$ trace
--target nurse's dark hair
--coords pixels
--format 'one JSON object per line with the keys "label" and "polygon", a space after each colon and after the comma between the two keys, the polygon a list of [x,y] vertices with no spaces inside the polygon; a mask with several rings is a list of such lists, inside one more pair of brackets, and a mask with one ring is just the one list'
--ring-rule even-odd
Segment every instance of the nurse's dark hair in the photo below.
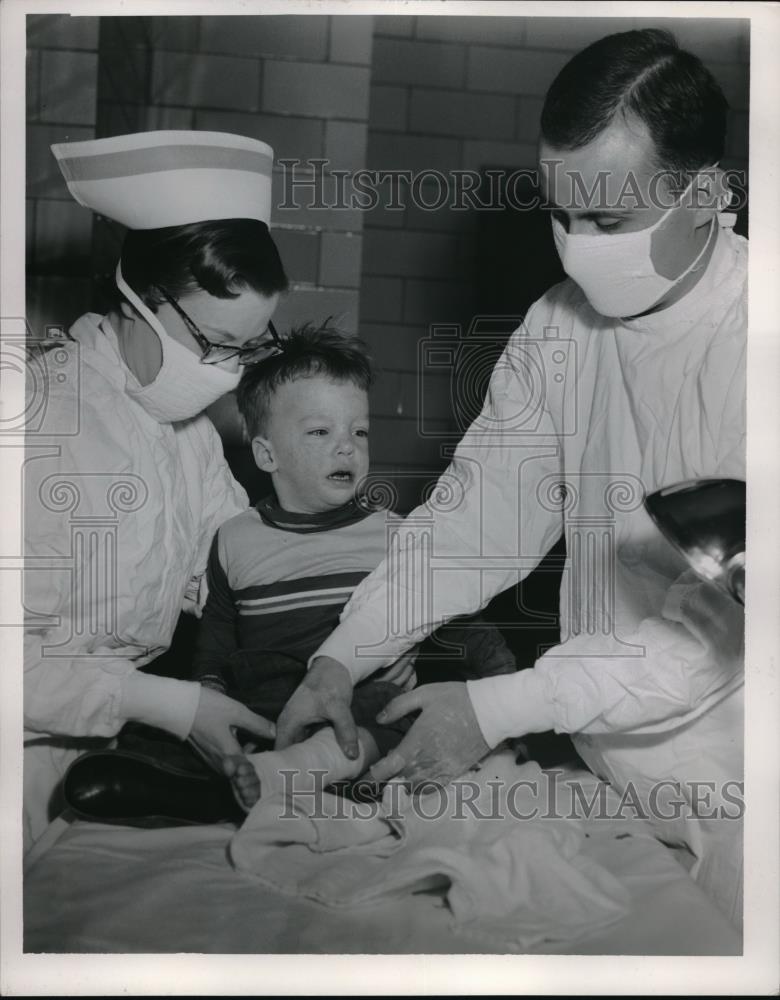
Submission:
{"label": "nurse's dark hair", "polygon": [[283,352],[258,364],[246,366],[236,392],[238,407],[244,420],[249,439],[265,432],[272,396],[282,384],[320,375],[338,382],[349,382],[366,392],[373,381],[372,367],[363,342],[359,339],[345,334],[326,323],[318,327],[313,324],[305,324],[282,336]]}
{"label": "nurse's dark hair", "polygon": [[176,299],[185,294],[201,289],[218,298],[234,298],[244,290],[251,289],[266,296],[285,291],[289,284],[276,246],[265,223],[248,219],[230,219],[149,230],[127,230],[121,252],[122,273],[125,280],[153,310],[164,301],[160,286]]}
{"label": "nurse's dark hair", "polygon": [[546,95],[541,116],[541,136],[551,146],[563,149],[577,149],[591,142],[619,115],[636,117],[644,123],[654,141],[659,169],[685,174],[713,164],[723,157],[728,104],[718,83],[698,57],[680,49],[673,35],[662,29],[644,29],[610,35],[599,40],[575,55],[558,74]]}

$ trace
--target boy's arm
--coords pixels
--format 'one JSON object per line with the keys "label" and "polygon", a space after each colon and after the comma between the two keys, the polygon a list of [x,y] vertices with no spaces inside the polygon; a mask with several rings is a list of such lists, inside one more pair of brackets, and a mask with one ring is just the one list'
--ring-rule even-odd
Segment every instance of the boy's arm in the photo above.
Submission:
{"label": "boy's arm", "polygon": [[193,679],[204,685],[226,693],[229,684],[227,665],[231,655],[238,648],[236,632],[238,619],[234,597],[220,557],[220,537],[218,531],[212,542],[207,568],[208,597],[199,624],[193,666]]}

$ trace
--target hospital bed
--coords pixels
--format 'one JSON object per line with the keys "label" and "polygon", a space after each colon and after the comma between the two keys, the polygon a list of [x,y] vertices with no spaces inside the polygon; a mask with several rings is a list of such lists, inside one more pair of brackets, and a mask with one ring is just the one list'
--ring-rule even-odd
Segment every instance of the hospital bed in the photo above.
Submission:
{"label": "hospital bed", "polygon": [[[230,865],[226,849],[235,829],[230,824],[149,829],[58,818],[27,858],[24,888],[25,952],[64,953],[357,954],[475,954],[508,951],[453,929],[442,890],[418,891],[386,902],[336,911],[306,900],[277,894]],[[629,893],[630,909],[618,922],[564,943],[548,940],[529,950],[540,954],[740,955],[742,938],[688,874],[682,856],[655,839],[646,823],[592,818],[576,820],[586,826],[585,853],[619,880]],[[589,794],[596,780],[588,771],[576,770],[566,776]]]}

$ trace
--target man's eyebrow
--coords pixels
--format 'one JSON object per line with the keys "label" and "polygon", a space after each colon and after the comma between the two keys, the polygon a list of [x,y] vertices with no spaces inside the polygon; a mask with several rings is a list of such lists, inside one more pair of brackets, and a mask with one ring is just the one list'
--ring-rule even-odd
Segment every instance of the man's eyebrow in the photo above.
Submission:
{"label": "man's eyebrow", "polygon": [[[596,210],[590,210],[581,212],[575,210],[576,217],[582,219],[593,220],[605,217],[628,217],[632,214],[630,210],[615,207]],[[546,210],[564,212],[570,215],[571,210],[565,208],[554,202],[549,201],[545,206]]]}

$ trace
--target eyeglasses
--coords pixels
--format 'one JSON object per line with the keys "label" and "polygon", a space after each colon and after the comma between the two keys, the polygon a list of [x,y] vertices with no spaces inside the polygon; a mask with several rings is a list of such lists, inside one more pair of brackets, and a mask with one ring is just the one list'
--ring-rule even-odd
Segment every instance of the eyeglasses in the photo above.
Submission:
{"label": "eyeglasses", "polygon": [[262,343],[238,346],[211,343],[203,334],[195,323],[187,314],[177,301],[162,286],[157,286],[161,294],[180,316],[203,352],[200,361],[204,364],[218,364],[238,357],[239,365],[257,364],[284,352],[283,344],[272,322],[268,321],[268,332],[270,339],[265,339]]}

